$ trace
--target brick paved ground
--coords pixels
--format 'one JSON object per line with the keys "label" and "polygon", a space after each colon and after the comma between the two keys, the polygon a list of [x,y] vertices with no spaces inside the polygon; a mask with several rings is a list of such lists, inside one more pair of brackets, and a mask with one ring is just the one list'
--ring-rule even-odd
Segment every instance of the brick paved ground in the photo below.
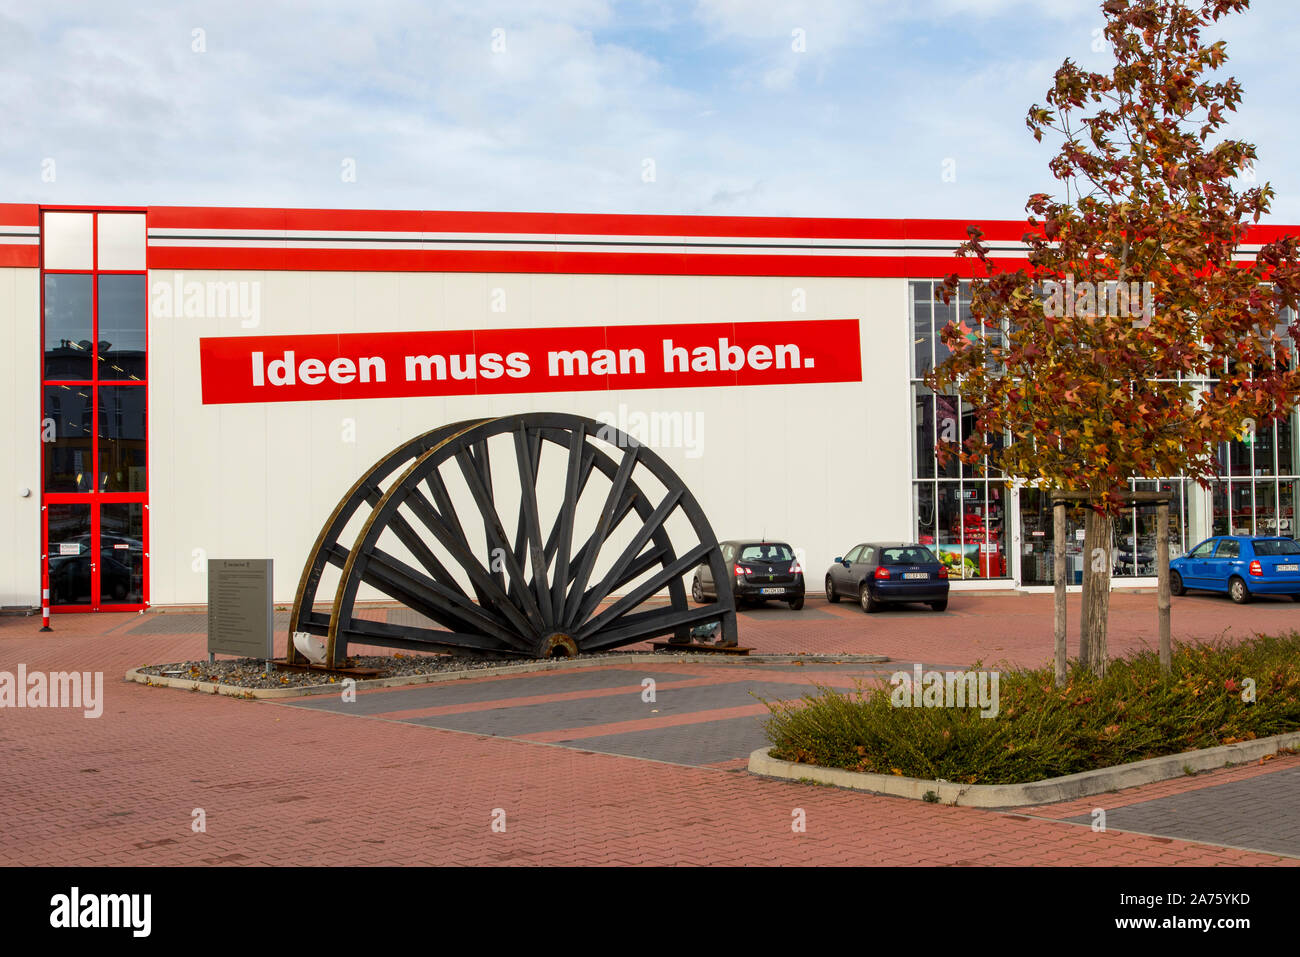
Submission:
{"label": "brick paved ground", "polygon": [[[899,659],[885,666],[639,663],[361,693],[351,707],[334,698],[257,702],[145,687],[117,680],[129,666],[200,657],[204,639],[189,615],[59,616],[54,634],[38,635],[35,619],[0,619],[0,670],[97,670],[106,673],[106,706],[98,721],[64,710],[0,710],[0,864],[118,864],[495,864],[1295,864],[1300,862],[1300,756],[1215,772],[1057,806],[1006,813],[946,807],[751,776],[743,771],[744,754],[760,744],[762,707],[750,690],[771,698],[797,697],[815,682],[850,688],[856,680],[912,663],[964,665],[976,660],[1044,663],[1050,650],[1050,596],[958,597],[947,614],[901,610],[868,617],[852,606],[810,601],[804,615],[773,607],[743,615],[741,641],[767,651],[880,652]],[[1175,601],[1175,635],[1209,637],[1291,628],[1297,606],[1265,601],[1241,608],[1210,598]],[[1144,641],[1154,614],[1154,596],[1115,595],[1111,649],[1116,652]],[[1107,832],[1092,831],[1090,810],[1108,808]],[[193,809],[206,812],[207,833],[191,832]],[[656,680],[656,701],[641,700],[643,677]],[[807,815],[806,833],[790,829],[796,808]],[[490,827],[504,813],[505,833]]]}

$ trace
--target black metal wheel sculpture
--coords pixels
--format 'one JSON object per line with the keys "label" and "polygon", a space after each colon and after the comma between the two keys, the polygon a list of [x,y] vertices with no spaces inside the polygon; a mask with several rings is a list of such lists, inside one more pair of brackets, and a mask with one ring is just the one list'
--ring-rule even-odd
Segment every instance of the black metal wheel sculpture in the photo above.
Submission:
{"label": "black metal wheel sculpture", "polygon": [[[323,527],[303,571],[291,614],[287,661],[302,661],[294,649],[293,632],[302,631],[325,639],[327,664],[342,666],[351,642],[414,650],[451,650],[495,656],[551,657],[601,651],[665,635],[686,642],[693,626],[719,621],[723,642],[736,643],[736,615],[730,591],[722,588],[717,603],[691,608],[681,578],[693,568],[708,561],[716,582],[729,577],[713,531],[693,495],[661,458],[631,437],[599,421],[562,413],[532,413],[444,425],[404,443],[366,472],[344,496]],[[357,617],[357,596],[363,583],[408,607],[437,627],[409,626]],[[515,535],[507,535],[489,449],[492,439],[513,445],[512,462],[518,497]],[[543,514],[537,491],[545,444],[562,449],[564,468],[559,502]],[[448,482],[453,478],[467,495],[486,547],[476,548],[465,528],[472,516],[457,513]],[[324,573],[330,565],[341,570],[329,615],[314,610]],[[680,553],[668,531],[670,518],[691,538]],[[584,537],[577,528],[580,510],[594,522]],[[665,491],[653,501],[645,489],[648,478]],[[590,481],[597,472],[607,480],[603,495]],[[649,605],[648,599],[667,589],[667,601]]]}

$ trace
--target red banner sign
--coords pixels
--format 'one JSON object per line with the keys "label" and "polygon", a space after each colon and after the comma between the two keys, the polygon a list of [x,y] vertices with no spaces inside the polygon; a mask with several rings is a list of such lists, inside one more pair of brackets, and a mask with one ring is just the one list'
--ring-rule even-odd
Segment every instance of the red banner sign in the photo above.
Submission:
{"label": "red banner sign", "polygon": [[324,335],[200,338],[202,402],[209,404],[480,394],[495,394],[789,384],[862,381],[858,322],[855,318],[805,321],[612,326],[463,331],[365,333]]}

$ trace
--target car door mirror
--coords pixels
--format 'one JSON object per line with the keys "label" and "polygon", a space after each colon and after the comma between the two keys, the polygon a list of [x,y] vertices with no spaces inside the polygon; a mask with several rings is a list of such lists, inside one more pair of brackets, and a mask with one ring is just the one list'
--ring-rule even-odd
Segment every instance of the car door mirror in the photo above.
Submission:
{"label": "car door mirror", "polygon": [[834,558],[834,563],[839,564],[844,564],[844,560],[842,556],[838,556]]}

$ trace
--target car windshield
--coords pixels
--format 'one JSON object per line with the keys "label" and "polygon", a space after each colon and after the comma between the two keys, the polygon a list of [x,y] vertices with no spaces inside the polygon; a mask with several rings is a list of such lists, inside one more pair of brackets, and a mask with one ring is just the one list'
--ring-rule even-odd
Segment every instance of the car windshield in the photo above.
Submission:
{"label": "car windshield", "polygon": [[788,545],[767,543],[761,544],[746,545],[740,551],[740,561],[771,562],[787,562],[793,559],[793,553]]}
{"label": "car windshield", "polygon": [[882,549],[882,564],[916,564],[933,563],[937,560],[929,549],[919,546],[907,546]]}
{"label": "car windshield", "polygon": [[1255,553],[1260,556],[1293,555],[1300,554],[1300,542],[1293,540],[1258,540],[1253,543]]}

